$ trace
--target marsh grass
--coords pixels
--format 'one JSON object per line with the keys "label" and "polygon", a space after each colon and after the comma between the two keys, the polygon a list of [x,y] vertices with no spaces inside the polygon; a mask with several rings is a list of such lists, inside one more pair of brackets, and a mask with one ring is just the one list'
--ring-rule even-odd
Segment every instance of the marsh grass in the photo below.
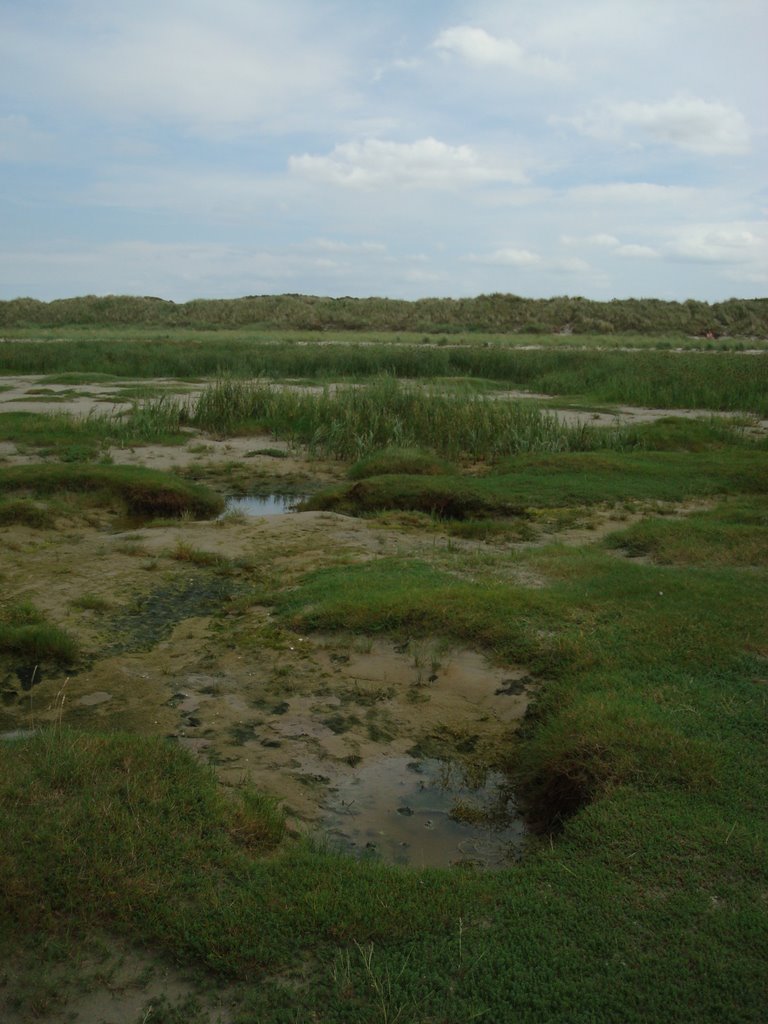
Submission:
{"label": "marsh grass", "polygon": [[[616,785],[693,787],[700,790],[715,784],[722,755],[717,714],[718,674],[738,679],[750,651],[768,641],[768,626],[761,611],[768,597],[765,578],[730,569],[686,570],[620,563],[599,551],[566,550],[553,547],[513,557],[550,584],[544,588],[485,582],[481,564],[475,581],[437,572],[423,564],[383,559],[373,566],[321,571],[308,577],[303,587],[284,596],[280,605],[290,621],[299,629],[339,629],[412,636],[441,636],[489,651],[506,662],[526,665],[550,680],[539,726],[517,755],[510,749],[510,764],[534,811],[549,822],[565,817]],[[700,712],[708,705],[712,716],[708,724],[678,719],[672,694],[660,703],[656,689],[645,695],[637,679],[667,672],[674,663],[676,676],[689,680],[682,689],[696,692]],[[747,697],[750,685],[743,680],[737,688]],[[457,565],[467,560],[457,552]]]}
{"label": "marsh grass", "polygon": [[64,372],[64,382],[81,382],[84,371],[114,373],[131,378],[172,377],[184,380],[217,377],[225,369],[233,378],[303,379],[315,381],[364,380],[387,374],[403,379],[469,378],[506,383],[509,387],[547,394],[569,396],[591,402],[632,404],[675,409],[685,408],[740,411],[768,416],[768,368],[765,360],[734,351],[701,353],[655,350],[613,351],[604,337],[593,342],[594,347],[565,347],[562,340],[514,338],[518,345],[535,339],[540,348],[523,349],[505,339],[441,346],[394,343],[376,338],[357,343],[316,343],[318,336],[289,335],[280,340],[250,332],[247,336],[205,335],[198,339],[182,335],[174,339],[130,340],[61,340],[54,342],[5,342],[0,351],[0,373],[50,373],[54,367]]}
{"label": "marsh grass", "polygon": [[541,411],[534,402],[498,402],[474,393],[446,393],[434,388],[403,385],[390,376],[363,387],[328,389],[319,394],[276,388],[264,383],[246,383],[234,380],[221,380],[201,393],[190,419],[200,429],[221,435],[266,430],[292,443],[305,445],[310,453],[353,461],[386,449],[426,449],[443,459],[465,458],[494,459],[526,451],[557,451],[623,447],[625,432],[619,429],[564,425],[552,414]]}
{"label": "marsh grass", "polygon": [[118,504],[133,516],[181,516],[186,513],[198,518],[210,518],[223,511],[224,501],[217,494],[200,485],[185,481],[170,474],[142,468],[97,465],[49,464],[18,466],[0,469],[0,499],[12,493],[27,492],[37,495],[58,494],[62,492],[80,492],[92,495],[95,500]]}
{"label": "marsh grass", "polygon": [[110,446],[125,447],[150,443],[179,444],[187,441],[188,437],[181,432],[185,414],[183,403],[170,396],[162,396],[156,400],[134,403],[130,410],[120,413],[94,413],[81,417],[66,412],[58,413],[0,412],[0,440],[11,441],[21,448],[36,448],[44,455],[57,457],[64,461],[90,462],[104,459]]}
{"label": "marsh grass", "polygon": [[709,510],[695,512],[680,518],[645,519],[624,530],[612,534],[605,540],[608,547],[621,549],[631,556],[646,556],[661,564],[688,565],[725,565],[763,567],[768,566],[768,504],[763,500],[734,499]]}
{"label": "marsh grass", "polygon": [[452,521],[446,524],[446,530],[449,535],[463,539],[486,541],[496,543],[508,542],[513,543],[525,542],[534,540],[538,535],[537,529],[528,519],[521,517],[511,519],[503,519],[493,518]]}
{"label": "marsh grass", "polygon": [[39,502],[23,498],[11,498],[9,499],[0,499],[0,526],[20,525],[36,529],[51,529],[55,527],[55,517],[49,508]]}
{"label": "marsh grass", "polygon": [[[525,860],[498,873],[402,870],[331,854],[319,845],[289,836],[274,801],[248,790],[219,788],[211,771],[165,740],[54,728],[0,747],[0,955],[26,964],[27,1007],[51,1005],[57,993],[39,977],[39,951],[56,946],[68,968],[80,940],[102,929],[239,985],[235,1019],[242,1023],[513,1020],[516,1024],[647,1024],[764,1024],[768,829],[764,812],[768,579],[763,564],[766,452],[727,426],[675,423],[620,434],[550,435],[548,421],[520,415],[513,451],[484,475],[367,474],[342,488],[380,497],[379,521],[435,528],[436,518],[424,511],[387,511],[438,492],[464,516],[447,524],[489,541],[481,550],[440,538],[431,554],[337,566],[287,582],[276,575],[259,599],[274,606],[274,616],[261,626],[226,611],[246,611],[254,598],[215,578],[215,557],[187,543],[178,550],[206,584],[181,592],[159,580],[157,597],[127,616],[156,645],[168,615],[215,614],[227,640],[278,652],[291,647],[294,628],[342,634],[365,651],[378,636],[408,643],[416,671],[427,673],[449,648],[462,646],[531,671],[536,697],[520,734],[503,737],[493,752],[543,836],[531,839]],[[213,429],[267,428],[318,452],[344,451],[351,460],[383,446],[412,447],[407,432],[425,420],[409,398],[413,391],[444,429],[462,394],[442,395],[383,381],[361,396],[284,394],[260,385],[216,384],[204,411]],[[568,526],[601,502],[671,512],[675,501],[723,495],[729,499],[684,521],[668,514],[622,532],[611,543],[646,554],[651,564],[619,557],[600,545],[509,550],[495,540],[550,519]],[[79,479],[78,489],[122,503],[131,479],[144,492],[162,480],[102,467],[69,465],[0,471],[1,501],[23,501]],[[25,643],[48,622],[34,606],[10,599],[0,620],[0,637],[21,638],[24,657],[43,651]],[[481,393],[470,413],[445,444],[475,459],[494,401]],[[168,425],[197,415],[186,399],[168,398],[157,418]],[[366,725],[382,740],[393,733],[379,698]],[[196,1004],[150,1007],[170,1020],[195,1019]],[[273,678],[291,693],[291,667],[278,663]],[[439,442],[418,437],[416,447],[446,459]],[[531,510],[531,518],[507,515],[510,507]],[[127,553],[142,553],[135,541],[123,541]],[[17,659],[14,638],[3,657]]]}
{"label": "marsh grass", "polygon": [[71,606],[81,610],[101,612],[109,610],[113,607],[111,602],[96,594],[90,592],[86,592],[74,598],[71,602]]}
{"label": "marsh grass", "polygon": [[170,553],[170,557],[177,561],[187,562],[193,565],[214,569],[219,575],[236,575],[242,573],[253,573],[258,569],[255,560],[244,558],[230,558],[220,553],[207,551],[194,546],[185,540],[179,539]]}
{"label": "marsh grass", "polygon": [[411,448],[388,448],[372,453],[351,466],[347,474],[350,479],[357,480],[373,476],[397,474],[409,474],[426,476],[445,475],[455,471],[456,467],[446,460],[439,458],[427,451]]}
{"label": "marsh grass", "polygon": [[[532,849],[527,862],[495,875],[470,872],[404,871],[334,855],[304,842],[287,842],[273,804],[222,792],[211,772],[172,744],[131,736],[76,733],[61,727],[0,748],[0,845],[5,883],[0,950],[39,950],[40,936],[59,937],[63,957],[71,958],[80,938],[99,927],[239,983],[236,1020],[278,1023],[289,1018],[343,1020],[361,1024],[417,1007],[424,1020],[512,1019],[528,1024],[585,1020],[672,1024],[678,1020],[759,1024],[763,1015],[760,890],[765,886],[764,825],[754,817],[764,774],[753,758],[761,731],[755,721],[745,746],[742,730],[755,709],[744,706],[750,687],[724,675],[692,677],[686,673],[632,678],[637,692],[648,691],[655,713],[643,699],[626,702],[637,736],[615,715],[614,751],[597,762],[590,748],[587,764],[608,764],[610,779],[594,778],[593,802],[567,823],[559,842]],[[588,712],[606,721],[597,691],[616,682],[603,678],[590,706],[571,714],[570,723],[600,735]],[[545,726],[567,701],[565,688],[540,715]],[[565,736],[572,761],[587,737]],[[731,710],[723,717],[722,684],[730,684]],[[678,706],[696,699],[700,714],[681,714]],[[613,965],[611,985],[605,985],[605,963]],[[723,736],[740,741],[724,752]]]}
{"label": "marsh grass", "polygon": [[719,447],[692,454],[685,451],[637,451],[559,452],[555,454],[522,453],[513,459],[503,460],[484,476],[455,473],[449,476],[392,475],[371,477],[322,489],[304,502],[302,509],[326,509],[354,515],[368,515],[383,511],[420,512],[447,519],[464,520],[531,516],[536,509],[565,509],[572,518],[574,509],[597,504],[637,501],[673,502],[724,494],[765,494],[768,490],[768,465],[762,452],[756,449],[723,449]]}
{"label": "marsh grass", "polygon": [[22,659],[26,664],[35,665],[45,663],[64,667],[73,665],[79,657],[79,646],[75,639],[63,630],[49,623],[44,615],[30,602],[18,602],[0,607],[0,654]]}

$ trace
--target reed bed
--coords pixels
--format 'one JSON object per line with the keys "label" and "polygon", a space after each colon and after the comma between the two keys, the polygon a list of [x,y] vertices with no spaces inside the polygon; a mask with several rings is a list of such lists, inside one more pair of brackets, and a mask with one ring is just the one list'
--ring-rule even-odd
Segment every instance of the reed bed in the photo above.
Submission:
{"label": "reed bed", "polygon": [[678,352],[669,350],[615,351],[592,348],[520,348],[496,342],[459,345],[397,344],[385,340],[322,343],[295,339],[268,340],[262,337],[198,340],[179,338],[123,341],[73,340],[29,342],[6,342],[0,345],[0,373],[54,374],[84,372],[145,379],[163,377],[194,379],[228,376],[236,379],[307,380],[315,381],[368,380],[385,374],[401,379],[431,380],[456,377],[501,383],[509,387],[563,396],[578,396],[594,401],[671,408],[694,408],[751,413],[768,416],[768,360],[765,355],[736,352]]}
{"label": "reed bed", "polygon": [[597,428],[586,425],[569,426],[531,401],[496,400],[469,392],[446,394],[427,386],[403,385],[392,378],[383,378],[366,387],[326,388],[317,393],[275,387],[263,382],[249,383],[223,379],[204,391],[189,414],[192,424],[208,432],[224,434],[255,425],[294,443],[305,445],[313,454],[353,461],[383,448],[425,447],[446,458],[471,458],[492,460],[524,452],[584,451],[605,448],[622,448],[632,443],[630,433],[620,428]]}

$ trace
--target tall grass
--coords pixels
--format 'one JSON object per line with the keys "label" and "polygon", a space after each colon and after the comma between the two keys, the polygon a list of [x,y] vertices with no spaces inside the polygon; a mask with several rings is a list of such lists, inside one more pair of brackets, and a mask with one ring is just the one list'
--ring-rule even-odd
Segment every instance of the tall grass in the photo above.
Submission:
{"label": "tall grass", "polygon": [[294,443],[305,444],[312,453],[352,460],[385,448],[426,447],[447,458],[468,457],[490,459],[526,452],[580,451],[623,446],[629,435],[623,430],[564,425],[556,416],[540,409],[535,403],[524,401],[499,401],[471,393],[444,394],[433,388],[401,385],[394,378],[383,378],[366,387],[327,389],[318,394],[275,388],[263,383],[248,383],[231,380],[220,381],[202,392],[190,420],[201,429],[216,433],[227,433],[252,423]]}
{"label": "tall grass", "polygon": [[741,411],[768,415],[768,360],[762,355],[746,355],[735,352],[685,353],[670,351],[613,351],[594,349],[545,348],[529,350],[496,343],[450,346],[395,344],[390,342],[320,344],[238,337],[221,340],[194,340],[182,337],[167,340],[106,342],[98,340],[0,344],[0,373],[100,372],[138,378],[173,377],[188,379],[227,375],[234,378],[307,379],[321,381],[370,378],[385,374],[399,378],[420,379],[463,377],[502,382],[511,387],[557,395],[581,396],[596,401],[635,404],[667,408],[699,408],[723,411]]}

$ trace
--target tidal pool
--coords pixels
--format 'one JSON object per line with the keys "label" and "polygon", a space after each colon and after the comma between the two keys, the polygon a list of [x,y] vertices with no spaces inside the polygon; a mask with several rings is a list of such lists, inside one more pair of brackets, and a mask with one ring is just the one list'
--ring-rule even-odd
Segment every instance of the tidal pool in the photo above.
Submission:
{"label": "tidal pool", "polygon": [[353,854],[416,867],[464,866],[485,869],[501,868],[520,856],[526,833],[523,821],[517,812],[502,775],[488,772],[475,786],[460,765],[432,758],[417,758],[406,756],[383,756],[357,768],[353,776],[336,784],[325,802],[327,815],[323,823],[332,846]]}
{"label": "tidal pool", "polygon": [[293,511],[298,504],[304,499],[305,495],[272,493],[272,494],[228,498],[223,515],[238,513],[251,517],[280,515]]}

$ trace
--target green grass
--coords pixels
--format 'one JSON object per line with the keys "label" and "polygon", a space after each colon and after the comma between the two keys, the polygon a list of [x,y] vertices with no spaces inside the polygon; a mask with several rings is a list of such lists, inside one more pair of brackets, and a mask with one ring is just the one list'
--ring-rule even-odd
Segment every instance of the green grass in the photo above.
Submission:
{"label": "green grass", "polygon": [[203,486],[186,481],[167,473],[142,468],[94,465],[41,464],[20,466],[0,469],[0,498],[19,492],[28,492],[35,495],[57,494],[61,492],[88,493],[103,501],[116,503],[132,515],[143,516],[179,516],[186,514],[199,518],[211,518],[223,510],[224,500]]}
{"label": "green grass", "polygon": [[170,553],[170,557],[177,561],[184,562],[197,566],[211,568],[221,575],[237,575],[243,573],[253,574],[257,572],[257,563],[253,560],[245,558],[232,559],[220,553],[207,551],[193,546],[187,542],[179,539]]}
{"label": "green grass", "polygon": [[79,647],[75,640],[64,631],[50,624],[42,613],[33,605],[27,602],[18,602],[0,607],[0,654],[17,659],[22,658],[26,664],[35,665],[43,663],[64,667],[73,665],[79,657]]}
{"label": "green grass", "polygon": [[73,599],[71,603],[73,607],[81,610],[102,612],[111,610],[112,606],[109,601],[95,594],[89,592],[84,593]]}
{"label": "green grass", "polygon": [[184,444],[189,438],[179,431],[184,415],[183,406],[164,397],[149,403],[135,403],[130,412],[117,415],[106,413],[79,417],[69,413],[0,412],[0,440],[13,442],[22,449],[29,448],[37,449],[41,454],[72,462],[88,462],[105,458],[110,446],[123,447],[151,443]]}
{"label": "green grass", "polygon": [[766,577],[732,567],[706,570],[625,563],[602,551],[549,549],[505,556],[546,581],[535,589],[490,582],[459,552],[449,573],[416,562],[388,560],[313,573],[281,600],[281,616],[301,627],[447,637],[530,663],[547,681],[523,741],[507,745],[507,764],[541,823],[561,830],[556,840],[533,845],[524,862],[497,873],[403,870],[329,854],[300,841],[285,839],[272,807],[255,796],[223,795],[212,774],[177,748],[161,741],[55,730],[0,748],[0,857],[7,888],[0,950],[41,934],[69,936],[69,945],[98,927],[241,983],[237,1024],[276,1023],[297,1018],[347,1022],[505,1020],[570,1024],[574,1021],[757,1024],[764,1018],[764,951],[768,937],[762,898],[768,879],[768,829],[764,815],[766,707],[759,684],[768,644]]}
{"label": "green grass", "polygon": [[634,556],[646,556],[661,564],[688,565],[728,565],[762,567],[768,566],[768,502],[764,500],[733,500],[716,507],[680,518],[650,519],[641,521],[622,531],[612,534],[607,541],[609,546],[621,549]]}
{"label": "green grass", "polygon": [[386,448],[375,452],[351,466],[348,472],[349,479],[358,480],[373,476],[397,474],[431,475],[443,475],[455,471],[455,467],[445,460],[419,449]]}
{"label": "green grass", "polygon": [[443,459],[459,458],[494,459],[524,451],[554,451],[622,447],[628,434],[623,429],[564,425],[552,414],[541,410],[534,402],[501,402],[470,392],[448,393],[428,387],[402,385],[393,377],[384,377],[366,386],[324,390],[320,395],[231,380],[220,380],[201,394],[189,418],[200,429],[222,435],[266,430],[295,444],[306,445],[310,453],[354,461],[386,449],[426,449]]}
{"label": "green grass", "polygon": [[49,529],[55,526],[55,518],[51,511],[37,502],[23,498],[0,499],[0,526],[21,525],[37,529]]}
{"label": "green grass", "polygon": [[421,331],[443,336],[482,331],[529,332],[538,337],[554,332],[571,341],[570,334],[633,332],[641,334],[669,331],[674,337],[711,334],[765,336],[767,317],[765,299],[735,299],[713,304],[689,300],[683,303],[643,298],[598,302],[579,297],[558,296],[548,299],[529,299],[513,294],[496,293],[458,300],[427,298],[413,302],[373,297],[363,299],[289,295],[265,295],[223,300],[195,300],[178,305],[160,298],[119,295],[73,297],[45,303],[26,297],[0,303],[0,326],[22,328],[27,325],[56,327],[60,337],[62,327],[112,337],[119,330],[150,333],[160,340],[177,328],[231,331],[244,327],[277,329]]}
{"label": "green grass", "polygon": [[362,515],[385,510],[415,511],[460,520],[481,517],[505,517],[530,514],[532,510],[644,501],[675,502],[724,494],[766,494],[768,490],[768,462],[763,452],[746,448],[698,452],[569,452],[550,455],[524,454],[502,463],[485,476],[458,475],[421,477],[410,475],[377,476],[326,488],[306,500],[302,507]]}
{"label": "green grass", "polygon": [[620,403],[666,408],[694,408],[768,415],[768,364],[764,358],[733,351],[698,353],[645,348],[635,351],[615,351],[596,342],[592,347],[564,348],[560,343],[529,350],[500,341],[445,346],[397,343],[376,339],[364,343],[326,342],[320,345],[296,337],[275,341],[273,336],[218,336],[195,339],[183,334],[172,339],[40,341],[36,343],[5,342],[0,350],[0,373],[46,374],[48,379],[80,382],[86,372],[132,378],[174,377],[185,380],[216,377],[225,372],[234,378],[304,379],[317,381],[362,380],[387,374],[398,378],[430,380],[465,378],[504,383],[511,388],[575,398],[587,403]]}
{"label": "green grass", "polygon": [[[434,368],[466,348],[481,388],[421,389],[381,380],[368,387],[304,396],[231,380],[210,387],[197,409],[171,396],[134,409],[121,425],[148,435],[190,422],[218,432],[268,430],[320,453],[367,458],[348,481],[322,498],[331,507],[436,527],[430,514],[456,516],[440,525],[493,546],[477,550],[453,542],[422,546],[422,554],[337,566],[281,582],[277,574],[259,600],[272,602],[282,646],[293,629],[464,646],[532,672],[537,694],[521,733],[500,738],[495,754],[538,830],[523,860],[497,873],[402,869],[344,857],[289,835],[273,803],[250,789],[221,789],[211,771],[165,740],[53,728],[14,742],[0,741],[0,956],[26,965],[15,1008],[32,1017],[44,957],[72,963],[93,934],[115,934],[166,959],[205,970],[204,988],[236,982],[235,1024],[285,1024],[299,1020],[353,1024],[452,1024],[481,1020],[528,1024],[763,1024],[767,951],[768,825],[765,814],[768,647],[766,548],[767,449],[733,424],[675,419],[625,431],[568,433],[538,409],[489,399],[496,373],[549,373],[579,394],[612,388],[641,394],[657,370],[662,400],[707,393],[716,409],[762,387],[758,357],[664,353],[559,353],[560,362],[503,350],[504,344],[443,346],[432,340],[395,346],[330,346],[328,367],[372,367],[386,354],[397,370]],[[70,489],[158,515],[215,514],[221,504],[173,478],[143,471],[70,463],[0,469],[0,513],[11,523],[34,517],[32,498]],[[177,586],[161,581],[150,602],[124,613],[125,634],[154,646],[179,618],[254,599],[215,577],[252,567],[182,542],[172,554],[202,579]],[[649,518],[589,547],[506,548],[497,543],[555,515],[567,518],[599,505],[650,507],[692,500],[712,502],[707,510]],[[75,657],[50,643],[52,627],[38,610],[9,596],[0,619],[4,663]],[[321,356],[295,338],[258,356],[320,375]],[[201,1015],[193,1002],[173,1007],[166,1002],[142,1010],[176,1023]],[[83,331],[80,354],[121,346],[119,330],[99,338],[95,328]],[[233,355],[230,342],[199,338],[201,354]],[[460,473],[454,466],[483,458],[496,463],[482,475]],[[726,375],[738,365],[753,367],[754,390]],[[163,337],[149,341],[140,348],[147,360],[165,358]],[[99,431],[79,437],[73,427],[66,444],[99,447]],[[63,422],[40,419],[33,430],[65,433]],[[83,593],[74,607],[100,611],[99,597]],[[340,713],[331,725],[341,731],[351,723]],[[246,355],[229,369],[245,373]]]}

